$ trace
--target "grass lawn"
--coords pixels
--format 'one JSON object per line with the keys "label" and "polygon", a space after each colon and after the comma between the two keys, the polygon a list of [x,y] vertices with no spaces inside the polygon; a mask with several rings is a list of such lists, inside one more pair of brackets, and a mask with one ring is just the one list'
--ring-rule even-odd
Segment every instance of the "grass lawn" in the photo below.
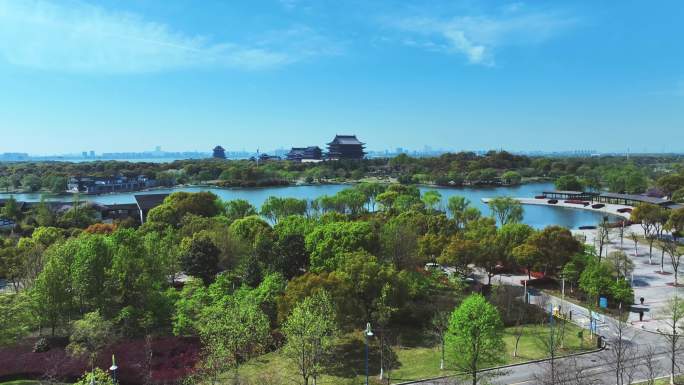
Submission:
{"label": "grass lawn", "polygon": [[[668,377],[658,378],[660,379],[655,380],[655,385],[668,385],[670,384],[669,377],[668,375]],[[678,375],[680,376],[675,376],[675,384],[681,385],[684,384],[684,375]],[[645,384],[648,382],[637,382],[639,383],[635,383],[635,385]]]}
{"label": "grass lawn", "polygon": [[[439,370],[440,350],[438,346],[422,346],[418,343],[421,336],[407,336],[400,345],[394,347],[397,357],[397,364],[391,372],[391,378],[397,382],[453,374],[453,370]],[[359,384],[364,377],[365,369],[364,362],[365,348],[361,334],[352,334],[344,337],[341,348],[336,353],[338,363],[328,374],[319,379],[318,383],[336,385]],[[548,337],[548,328],[537,325],[527,325],[520,340],[517,357],[513,357],[515,343],[514,328],[507,328],[504,335],[506,350],[504,357],[505,364],[523,362],[546,357],[543,340]],[[273,352],[257,358],[242,366],[240,375],[257,383],[268,383],[269,377],[276,378],[296,379],[298,376],[291,362],[277,352]],[[559,354],[563,355],[569,353],[592,349],[594,345],[587,338],[586,331],[584,341],[580,341],[578,335],[579,329],[576,325],[566,324],[564,347]],[[370,373],[376,380],[379,374],[377,346],[371,345],[370,362]]]}

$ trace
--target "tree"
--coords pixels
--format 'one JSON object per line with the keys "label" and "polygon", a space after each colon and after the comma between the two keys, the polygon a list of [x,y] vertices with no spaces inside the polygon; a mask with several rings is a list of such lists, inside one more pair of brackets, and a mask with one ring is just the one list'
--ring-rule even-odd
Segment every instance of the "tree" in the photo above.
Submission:
{"label": "tree", "polygon": [[434,190],[430,190],[425,192],[421,198],[426,207],[429,211],[433,211],[437,210],[442,200],[442,195],[438,191]]}
{"label": "tree", "polygon": [[665,230],[670,231],[675,239],[684,236],[684,208],[680,208],[672,211],[671,212],[665,226],[664,225]]}
{"label": "tree", "polygon": [[5,202],[5,204],[0,213],[4,217],[8,219],[12,220],[16,222],[22,217],[22,213],[18,203],[14,197],[10,196]]}
{"label": "tree", "polygon": [[509,197],[497,197],[490,200],[488,204],[493,216],[497,218],[499,223],[503,226],[503,225],[522,222],[523,216],[523,208],[519,201]]}
{"label": "tree", "polygon": [[35,325],[34,318],[30,308],[31,304],[30,298],[27,298],[25,294],[22,293],[18,294],[4,294],[0,295],[0,325],[3,325],[0,329],[0,346],[12,344],[29,333]]}
{"label": "tree", "polygon": [[195,193],[181,192],[174,192],[165,199],[163,204],[152,209],[148,215],[148,221],[164,223],[175,226],[179,225],[181,221],[186,214],[192,214],[205,217],[211,217],[215,216],[220,212],[221,208],[216,195],[210,192],[199,192]]}
{"label": "tree", "polygon": [[554,272],[563,266],[569,261],[570,257],[582,250],[582,244],[574,238],[572,234],[568,229],[558,226],[548,226],[541,231],[535,232],[528,238],[527,243],[537,248],[541,254],[540,257],[540,265],[543,269],[545,274],[550,272]]}
{"label": "tree", "polygon": [[9,192],[9,188],[11,187],[11,182],[8,177],[2,176],[0,176],[0,189],[5,189],[5,192]]}
{"label": "tree", "polygon": [[242,199],[238,199],[234,200],[231,200],[224,203],[224,212],[226,216],[232,221],[250,216],[257,215],[257,212],[255,207],[247,201]]}
{"label": "tree", "polygon": [[606,259],[608,263],[613,265],[616,276],[616,280],[623,278],[627,278],[631,273],[634,269],[634,264],[632,260],[622,251],[614,251],[609,253]]}
{"label": "tree", "polygon": [[183,247],[184,252],[181,258],[181,266],[187,274],[200,278],[207,285],[212,282],[215,276],[219,272],[218,266],[220,250],[215,245],[209,236],[206,232],[201,232],[196,234],[191,238],[186,238],[183,242]]}
{"label": "tree", "polygon": [[506,172],[502,174],[501,178],[504,183],[508,185],[516,185],[520,183],[522,178],[521,174],[515,171],[506,171]]}
{"label": "tree", "polygon": [[302,200],[293,198],[282,198],[271,196],[261,205],[261,214],[270,220],[274,223],[278,223],[281,218],[292,215],[302,215],[306,214],[307,206],[307,201],[303,199]]}
{"label": "tree", "polygon": [[107,345],[113,342],[113,325],[102,317],[98,311],[88,313],[80,320],[74,321],[72,327],[72,331],[67,348],[68,352],[74,356],[87,356],[91,367],[92,368],[99,352]]}
{"label": "tree", "polygon": [[677,368],[677,361],[681,348],[681,343],[682,335],[680,323],[684,318],[684,301],[676,295],[668,301],[666,306],[662,312],[663,321],[666,326],[666,330],[661,333],[668,343],[669,348],[668,352],[670,360],[670,384],[675,385],[674,378]]}
{"label": "tree", "polygon": [[528,275],[528,279],[531,279],[531,272],[534,266],[540,263],[541,252],[537,247],[533,245],[528,243],[523,244],[518,246],[513,249],[512,253],[515,259],[516,263],[526,268]]}
{"label": "tree", "polygon": [[566,175],[558,178],[555,182],[555,186],[557,190],[570,191],[582,191],[584,187],[581,181],[576,176],[572,175]]}
{"label": "tree", "polygon": [[364,182],[355,186],[355,188],[362,192],[365,196],[368,204],[368,210],[374,213],[378,195],[382,193],[386,190],[386,186],[382,184],[373,182]]}
{"label": "tree", "polygon": [[21,180],[21,184],[23,189],[29,192],[34,192],[40,190],[42,183],[41,179],[37,176],[32,174],[29,174],[24,176]]}
{"label": "tree", "polygon": [[652,255],[653,243],[660,237],[663,226],[668,221],[668,213],[666,209],[657,205],[648,203],[642,203],[633,209],[630,220],[635,223],[640,223],[644,231],[644,235],[649,243],[649,263],[652,263]]}
{"label": "tree", "polygon": [[199,325],[199,333],[202,344],[203,358],[200,365],[204,373],[209,377],[212,384],[217,384],[218,376],[226,370],[233,369],[237,380],[237,370],[242,360],[247,359],[261,350],[268,338],[269,326],[268,318],[260,309],[257,302],[248,297],[241,299],[229,296],[204,310]]}
{"label": "tree", "polygon": [[99,368],[94,368],[92,372],[87,372],[73,385],[89,385],[93,384],[104,385],[115,385],[110,374]]}
{"label": "tree", "polygon": [[634,243],[634,256],[635,258],[638,257],[638,246],[639,238],[638,234],[634,232],[630,232],[629,236],[628,236]]}
{"label": "tree", "polygon": [[681,259],[684,255],[679,245],[674,239],[670,241],[665,241],[662,246],[664,251],[669,255],[672,268],[673,268],[674,280],[674,284],[676,288],[678,285],[678,270],[681,263]]}
{"label": "tree", "polygon": [[37,279],[31,293],[41,325],[45,324],[50,327],[52,336],[55,336],[56,332],[59,327],[64,326],[71,316],[74,306],[70,279],[68,279],[71,268],[71,259],[73,250],[68,247],[52,248],[46,257],[47,262]]}
{"label": "tree", "polygon": [[445,343],[450,321],[451,312],[445,311],[437,311],[434,315],[431,321],[432,330],[435,336],[438,340],[440,345],[441,354],[440,359],[440,370],[445,370]]}
{"label": "tree", "polygon": [[403,220],[399,217],[394,217],[384,224],[381,231],[380,238],[383,256],[390,261],[399,269],[412,267],[417,264],[415,258],[418,245],[418,235],[416,230],[410,222]]}
{"label": "tree", "polygon": [[451,196],[448,200],[447,206],[448,210],[451,214],[452,218],[455,220],[457,228],[462,228],[465,224],[467,222],[466,217],[466,211],[469,207],[470,201],[464,197],[460,196]]}
{"label": "tree", "polygon": [[456,369],[470,376],[473,385],[478,385],[478,370],[485,366],[502,362],[502,355],[505,350],[502,336],[503,326],[499,313],[494,306],[487,302],[483,295],[475,294],[465,299],[461,305],[452,313],[446,338],[446,345],[451,354]]}
{"label": "tree", "polygon": [[320,290],[305,299],[294,308],[283,327],[283,332],[287,341],[283,349],[283,354],[295,363],[305,385],[309,385],[309,379],[313,378],[313,385],[324,370],[326,363],[326,354],[333,345],[337,330],[335,312],[330,295],[324,290]]}
{"label": "tree", "polygon": [[318,226],[310,233],[305,238],[306,248],[310,255],[310,268],[314,271],[319,271],[324,269],[333,270],[337,269],[342,262],[345,253],[364,250],[374,255],[378,248],[378,238],[377,233],[370,222],[358,222],[333,222]]}
{"label": "tree", "polygon": [[612,240],[610,240],[611,232],[611,228],[605,219],[598,223],[600,224],[597,227],[596,236],[595,240],[599,243],[599,253],[598,257],[600,262],[602,258],[604,246]]}
{"label": "tree", "polygon": [[605,294],[609,292],[613,282],[611,278],[611,274],[609,266],[605,263],[600,263],[597,261],[593,261],[588,264],[584,271],[581,273],[579,283],[580,289],[586,293],[598,303],[600,295]]}

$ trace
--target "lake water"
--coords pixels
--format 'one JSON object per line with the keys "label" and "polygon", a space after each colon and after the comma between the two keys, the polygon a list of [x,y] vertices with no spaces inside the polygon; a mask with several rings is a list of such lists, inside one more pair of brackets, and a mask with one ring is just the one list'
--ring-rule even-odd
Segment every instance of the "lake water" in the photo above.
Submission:
{"label": "lake water", "polygon": [[[92,196],[81,196],[82,200],[94,201],[102,204],[127,203],[134,203],[134,194],[167,193],[178,191],[194,192],[205,191],[211,191],[224,200],[243,199],[258,207],[270,196],[289,197],[311,200],[323,195],[331,195],[351,186],[347,185],[312,185],[310,186],[299,186],[256,188],[251,189],[245,188],[226,189],[222,188],[194,187],[185,187],[155,190],[146,192],[111,194]],[[524,222],[536,228],[542,228],[549,225],[559,225],[573,229],[586,225],[595,225],[602,219],[604,214],[580,209],[546,206],[524,205]],[[490,214],[488,207],[482,202],[482,198],[488,198],[500,196],[521,197],[532,197],[544,191],[554,190],[553,183],[534,183],[511,187],[449,188],[420,187],[422,191],[433,190],[439,191],[442,195],[444,203],[451,196],[458,195],[463,196],[470,200],[472,205],[478,208],[486,215]],[[16,199],[22,201],[40,201],[41,194],[13,194]],[[49,200],[70,201],[71,195],[59,195],[45,197]],[[0,198],[7,198],[8,194],[0,194]]]}

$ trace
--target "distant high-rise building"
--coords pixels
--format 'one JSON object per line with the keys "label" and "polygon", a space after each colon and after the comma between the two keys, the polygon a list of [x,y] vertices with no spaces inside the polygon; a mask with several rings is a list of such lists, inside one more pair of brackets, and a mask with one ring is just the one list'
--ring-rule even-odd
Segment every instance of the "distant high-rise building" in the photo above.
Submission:
{"label": "distant high-rise building", "polygon": [[366,154],[364,151],[364,143],[360,142],[355,135],[336,135],[332,142],[328,143],[328,152],[327,157],[332,160],[347,159],[363,159]]}
{"label": "distant high-rise building", "polygon": [[96,152],[92,150],[89,152],[89,156],[93,158],[96,156],[95,153]]}
{"label": "distant high-rise building", "polygon": [[87,151],[83,151],[82,153],[82,157],[86,158],[88,157],[88,153]]}
{"label": "distant high-rise building", "polygon": [[155,147],[155,152],[160,153],[158,152],[162,152],[162,147],[158,145],[158,146]]}

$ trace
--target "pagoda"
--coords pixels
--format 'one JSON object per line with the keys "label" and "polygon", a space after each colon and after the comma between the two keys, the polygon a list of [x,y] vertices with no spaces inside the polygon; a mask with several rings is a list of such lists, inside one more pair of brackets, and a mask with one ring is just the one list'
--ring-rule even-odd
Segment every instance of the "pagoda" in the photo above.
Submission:
{"label": "pagoda", "polygon": [[360,142],[355,135],[336,135],[332,142],[328,143],[328,152],[327,157],[331,160],[359,159],[363,159],[365,156],[364,147],[365,143]]}

